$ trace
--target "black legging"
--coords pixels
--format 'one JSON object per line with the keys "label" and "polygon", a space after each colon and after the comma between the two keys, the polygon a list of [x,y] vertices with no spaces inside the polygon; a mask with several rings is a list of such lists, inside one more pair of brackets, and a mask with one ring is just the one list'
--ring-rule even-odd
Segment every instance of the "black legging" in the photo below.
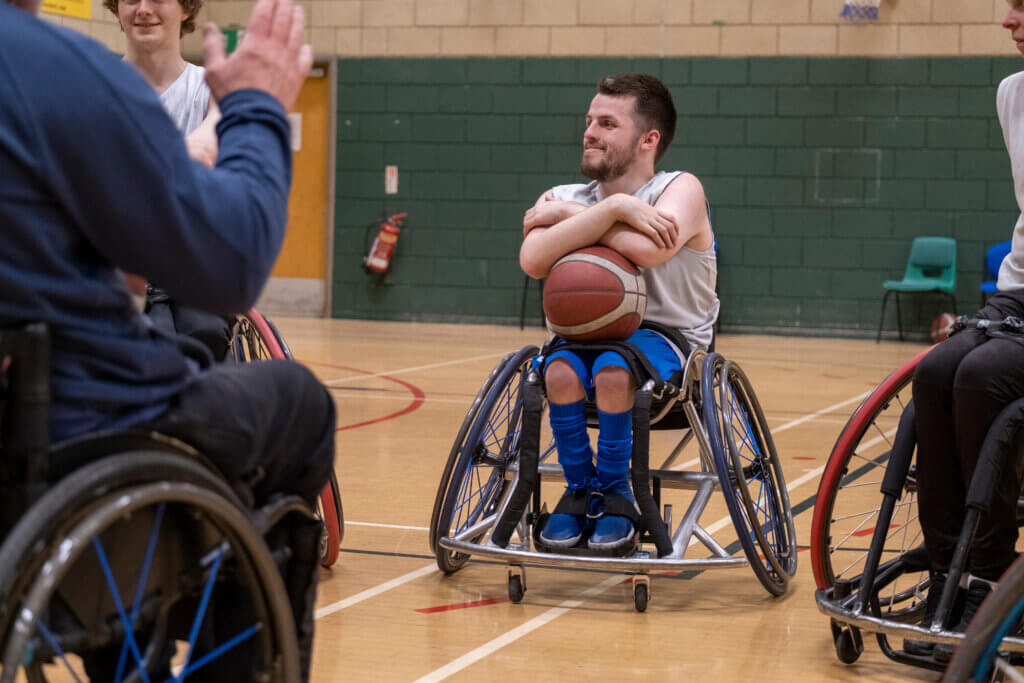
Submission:
{"label": "black legging", "polygon": [[[991,424],[1005,406],[1024,395],[1024,346],[1008,339],[990,338],[980,329],[967,328],[939,345],[921,360],[914,377],[913,396],[916,409],[915,424],[918,442],[917,469],[920,521],[932,569],[948,571],[964,519],[966,493],[975,469],[980,449]],[[1020,481],[1000,481],[989,513],[981,519],[976,538],[971,548],[968,568],[975,576],[996,581],[1016,557],[1014,547],[1018,536],[1015,511],[1020,489]],[[977,314],[978,318],[1000,320],[1010,316],[1024,318],[1024,290],[995,294]]]}

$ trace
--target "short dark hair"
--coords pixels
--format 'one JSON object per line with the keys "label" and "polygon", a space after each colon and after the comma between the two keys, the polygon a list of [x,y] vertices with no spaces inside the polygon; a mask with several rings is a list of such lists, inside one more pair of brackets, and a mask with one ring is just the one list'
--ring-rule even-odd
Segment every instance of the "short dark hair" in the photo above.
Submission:
{"label": "short dark hair", "polygon": [[[180,32],[180,36],[183,36],[194,31],[196,27],[195,19],[203,4],[203,0],[178,0],[181,7],[188,16],[182,23]],[[119,0],[103,0],[103,6],[118,17],[118,4]]]}
{"label": "short dark hair", "polygon": [[655,157],[656,161],[660,159],[671,143],[674,136],[677,115],[670,92],[661,81],[651,75],[640,73],[623,73],[602,78],[598,83],[598,93],[610,96],[633,96],[635,100],[634,121],[645,130],[657,129],[661,135]]}

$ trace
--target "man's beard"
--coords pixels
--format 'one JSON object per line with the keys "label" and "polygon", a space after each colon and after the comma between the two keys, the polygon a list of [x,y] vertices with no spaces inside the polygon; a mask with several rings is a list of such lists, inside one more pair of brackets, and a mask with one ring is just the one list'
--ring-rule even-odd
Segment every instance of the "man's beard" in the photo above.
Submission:
{"label": "man's beard", "polygon": [[629,169],[635,160],[636,156],[635,142],[625,150],[619,151],[605,146],[603,158],[595,163],[587,162],[585,151],[580,163],[580,171],[584,176],[600,182],[611,181],[623,176]]}

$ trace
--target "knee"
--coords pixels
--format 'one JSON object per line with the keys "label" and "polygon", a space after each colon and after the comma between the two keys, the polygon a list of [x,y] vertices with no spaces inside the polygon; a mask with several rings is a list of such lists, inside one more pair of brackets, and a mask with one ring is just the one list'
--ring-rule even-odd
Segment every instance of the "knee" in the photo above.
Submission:
{"label": "knee", "polygon": [[557,358],[547,364],[545,372],[545,384],[549,399],[555,403],[572,403],[584,399],[584,392],[582,384],[574,369],[568,361]]}
{"label": "knee", "polygon": [[606,412],[619,413],[632,409],[635,389],[632,375],[629,371],[618,366],[607,366],[598,372],[595,378],[595,391],[597,398],[598,408]]}

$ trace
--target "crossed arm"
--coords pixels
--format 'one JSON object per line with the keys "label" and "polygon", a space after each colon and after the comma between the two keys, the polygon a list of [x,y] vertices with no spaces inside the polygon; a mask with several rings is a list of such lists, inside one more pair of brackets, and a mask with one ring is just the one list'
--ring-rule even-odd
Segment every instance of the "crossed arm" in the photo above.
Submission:
{"label": "crossed arm", "polygon": [[709,247],[712,240],[703,187],[693,174],[682,174],[671,182],[653,206],[631,195],[615,194],[590,207],[571,202],[556,200],[551,190],[543,194],[524,216],[524,238],[520,252],[520,265],[527,274],[537,279],[545,277],[557,260],[575,250],[597,244],[607,246],[621,253],[640,267],[654,267],[670,259],[684,244],[700,250]]}

